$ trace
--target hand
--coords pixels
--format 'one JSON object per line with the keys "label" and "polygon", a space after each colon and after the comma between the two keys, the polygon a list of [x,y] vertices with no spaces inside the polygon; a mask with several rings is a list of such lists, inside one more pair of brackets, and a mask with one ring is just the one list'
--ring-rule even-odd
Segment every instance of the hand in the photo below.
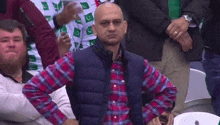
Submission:
{"label": "hand", "polygon": [[62,124],[65,125],[79,125],[78,121],[74,119],[68,119]]}
{"label": "hand", "polygon": [[184,17],[180,17],[180,18],[172,20],[170,24],[167,28],[166,31],[167,35],[169,35],[171,39],[172,38],[174,40],[176,40],[180,37],[186,32],[187,32],[189,26],[189,22],[187,20],[186,21]]}
{"label": "hand", "polygon": [[167,125],[173,125],[174,123],[174,114],[172,112],[169,116],[168,122]]}
{"label": "hand", "polygon": [[161,125],[159,118],[160,117],[157,117],[153,119],[146,125]]}
{"label": "hand", "polygon": [[69,52],[70,46],[71,48],[71,43],[70,42],[71,40],[69,36],[64,32],[61,33],[61,37],[59,37],[57,41],[58,47],[59,52],[60,56],[61,57],[65,55],[65,53]]}
{"label": "hand", "polygon": [[78,13],[82,13],[83,9],[80,7],[78,6],[77,8],[77,3],[75,2],[70,2],[64,9],[62,12],[63,13],[58,14],[56,18],[59,25],[61,25],[61,26],[66,24],[70,22],[75,19],[79,19]]}
{"label": "hand", "polygon": [[181,37],[179,37],[176,41],[180,43],[181,46],[183,51],[186,52],[190,50],[188,49],[192,49],[192,42],[193,42],[189,34],[187,33],[189,32],[185,32]]}
{"label": "hand", "polygon": [[174,120],[173,115],[173,113],[169,112],[163,112],[159,117],[160,123],[163,125],[173,125]]}
{"label": "hand", "polygon": [[151,121],[148,125],[173,125],[174,119],[174,117],[172,113],[170,112],[163,112],[160,116],[155,118],[152,120]]}

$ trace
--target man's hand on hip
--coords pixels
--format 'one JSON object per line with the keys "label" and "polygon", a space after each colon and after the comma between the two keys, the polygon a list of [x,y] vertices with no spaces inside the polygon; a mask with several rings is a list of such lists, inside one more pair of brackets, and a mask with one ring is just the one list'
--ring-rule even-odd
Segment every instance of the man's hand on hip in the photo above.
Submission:
{"label": "man's hand on hip", "polygon": [[68,119],[62,124],[65,125],[79,125],[78,121],[74,119]]}

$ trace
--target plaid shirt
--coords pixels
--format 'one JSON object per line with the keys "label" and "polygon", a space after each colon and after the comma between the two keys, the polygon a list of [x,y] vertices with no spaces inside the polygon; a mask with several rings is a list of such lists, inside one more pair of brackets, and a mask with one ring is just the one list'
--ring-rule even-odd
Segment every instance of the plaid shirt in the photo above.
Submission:
{"label": "plaid shirt", "polygon": [[[58,108],[55,103],[51,99],[49,95],[48,95],[57,89],[69,83],[74,84],[73,81],[75,75],[73,53],[68,53],[66,56],[60,59],[54,64],[49,66],[43,71],[39,74],[31,79],[23,88],[23,92],[25,95],[38,111],[47,119],[54,124],[57,125],[63,124],[67,118]],[[150,66],[147,60],[145,60],[145,68],[143,77],[142,90],[155,95],[155,97],[150,103],[145,105],[143,109],[143,113],[144,121],[147,123],[170,107],[175,100],[177,91],[176,92],[176,87],[174,87],[168,79],[157,70],[154,67]],[[108,106],[108,110],[105,117],[104,124],[107,125],[117,124],[118,125],[132,125],[132,124],[129,118],[129,112],[130,108],[128,105],[128,99],[126,91],[125,78],[125,70],[122,63],[120,56],[119,58],[112,63],[111,68],[111,92],[109,97]]]}

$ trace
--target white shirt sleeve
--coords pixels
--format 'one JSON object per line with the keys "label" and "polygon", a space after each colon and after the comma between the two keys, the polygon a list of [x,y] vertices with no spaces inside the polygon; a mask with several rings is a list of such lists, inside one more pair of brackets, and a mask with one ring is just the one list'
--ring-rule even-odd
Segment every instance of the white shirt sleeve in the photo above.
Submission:
{"label": "white shirt sleeve", "polygon": [[[10,87],[11,91],[14,88],[20,89],[20,92],[22,92],[23,84],[18,83],[13,85],[9,83],[14,81],[10,80],[6,81],[8,79],[6,78],[4,79],[1,79],[0,84],[0,118],[6,120],[20,122],[26,122],[34,120],[41,116],[38,112],[28,100],[22,93],[18,94],[12,93],[7,91],[7,90],[5,89]],[[1,77],[2,78],[2,74]]]}
{"label": "white shirt sleeve", "polygon": [[74,114],[73,114],[69,99],[69,98],[66,91],[66,86],[63,86],[63,87],[57,90],[51,94],[50,95],[52,99],[52,101],[54,101],[57,105],[59,109],[63,113],[70,119],[76,119]]}

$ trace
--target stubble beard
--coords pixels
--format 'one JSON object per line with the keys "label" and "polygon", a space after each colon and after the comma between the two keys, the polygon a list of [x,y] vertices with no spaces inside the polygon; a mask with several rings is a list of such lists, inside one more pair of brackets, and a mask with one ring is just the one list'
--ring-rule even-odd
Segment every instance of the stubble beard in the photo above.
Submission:
{"label": "stubble beard", "polygon": [[21,68],[25,65],[27,57],[27,53],[23,53],[23,54],[16,58],[10,57],[12,58],[5,59],[0,57],[1,59],[0,65],[0,69],[3,70],[4,74],[5,73],[11,74],[16,73],[14,72],[20,69],[23,69]]}

